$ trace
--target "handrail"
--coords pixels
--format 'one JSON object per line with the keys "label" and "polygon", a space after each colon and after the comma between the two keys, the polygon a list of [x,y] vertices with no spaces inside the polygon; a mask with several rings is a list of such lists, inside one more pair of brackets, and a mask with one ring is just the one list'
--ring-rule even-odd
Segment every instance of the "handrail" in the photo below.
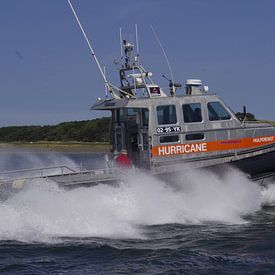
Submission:
{"label": "handrail", "polygon": [[68,170],[70,172],[74,173],[77,171],[67,166],[63,165],[61,166],[57,166],[41,168],[25,169],[20,170],[16,170],[4,171],[0,172],[0,175],[5,175],[21,173],[40,172],[38,171],[42,172],[39,174],[43,175],[44,174],[43,172],[55,169],[61,169],[61,174],[64,174],[64,169]]}
{"label": "handrail", "polygon": [[117,167],[112,167],[110,168],[94,169],[86,171],[83,173],[88,173],[95,174],[100,171],[104,173],[109,172],[113,173],[111,174],[116,174],[114,173],[118,172],[118,174],[126,174],[126,172],[122,170]]}
{"label": "handrail", "polygon": [[[16,170],[12,171],[0,172],[0,175],[5,175],[21,173],[34,172],[41,171],[40,175],[33,175],[29,174],[23,175],[16,177],[7,177],[0,179],[0,184],[16,180],[26,180],[44,178],[49,178],[67,176],[79,175],[83,174],[90,175],[91,178],[96,176],[97,175],[110,175],[114,176],[123,175],[126,173],[124,171],[116,167],[99,169],[95,169],[83,171],[76,171],[66,166],[54,166],[56,167],[36,168],[32,169]],[[61,169],[61,173],[49,174],[45,174],[44,170],[57,169],[57,168]],[[68,170],[68,172],[64,173],[64,168]]]}

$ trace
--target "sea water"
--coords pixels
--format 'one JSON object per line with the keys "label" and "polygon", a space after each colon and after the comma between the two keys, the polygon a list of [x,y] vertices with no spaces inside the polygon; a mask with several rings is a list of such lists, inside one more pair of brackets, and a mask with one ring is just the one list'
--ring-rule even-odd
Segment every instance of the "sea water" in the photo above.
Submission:
{"label": "sea water", "polygon": [[[0,203],[0,272],[28,274],[89,274],[93,273],[104,274],[119,274],[140,273],[203,274],[222,273],[233,274],[256,273],[275,273],[275,205],[275,185],[270,184],[266,187],[262,187],[251,181],[239,171],[230,169],[221,176],[207,171],[185,169],[176,175],[173,185],[144,173],[136,175],[130,173],[118,186],[100,185],[91,188],[81,187],[68,191],[57,186],[54,182],[43,180],[34,180],[27,183],[20,191]],[[55,152],[47,150],[0,149],[0,170],[24,169],[63,165],[76,168],[81,164],[88,169],[104,166],[103,154],[87,153],[73,153]]]}

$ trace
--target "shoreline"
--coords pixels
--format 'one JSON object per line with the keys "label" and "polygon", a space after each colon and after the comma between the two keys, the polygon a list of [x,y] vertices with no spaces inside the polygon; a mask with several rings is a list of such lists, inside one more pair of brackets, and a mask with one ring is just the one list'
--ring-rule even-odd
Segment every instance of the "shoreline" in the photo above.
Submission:
{"label": "shoreline", "polygon": [[89,153],[106,153],[110,150],[109,149],[110,146],[108,142],[46,142],[40,141],[42,142],[12,142],[8,143],[1,142],[0,145],[0,150],[2,149],[13,148],[18,148],[36,150],[43,149],[55,151],[65,151]]}

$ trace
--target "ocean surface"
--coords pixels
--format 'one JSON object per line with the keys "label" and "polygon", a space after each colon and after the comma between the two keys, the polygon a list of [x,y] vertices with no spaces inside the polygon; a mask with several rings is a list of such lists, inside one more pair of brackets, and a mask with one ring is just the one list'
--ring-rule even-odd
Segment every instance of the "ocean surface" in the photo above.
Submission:
{"label": "ocean surface", "polygon": [[[100,185],[88,188],[83,187],[67,191],[46,180],[38,180],[28,181],[19,192],[0,202],[0,273],[8,274],[146,274],[275,274],[275,186],[271,183],[264,188],[250,181],[241,172],[230,169],[221,177],[206,171],[184,169],[183,173],[175,174],[177,184],[172,186],[147,174],[129,175],[119,186]],[[45,166],[66,165],[70,167],[79,167],[81,162],[86,169],[101,167],[104,159],[102,154],[84,153],[55,152],[47,150],[36,150],[12,148],[0,148],[0,171],[17,169],[38,168]]]}

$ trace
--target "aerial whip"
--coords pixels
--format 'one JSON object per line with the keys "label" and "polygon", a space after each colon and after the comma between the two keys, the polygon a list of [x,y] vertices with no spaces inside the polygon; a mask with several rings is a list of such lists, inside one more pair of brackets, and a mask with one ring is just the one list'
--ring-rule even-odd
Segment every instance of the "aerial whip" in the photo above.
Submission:
{"label": "aerial whip", "polygon": [[162,51],[165,58],[166,62],[167,63],[171,78],[172,82],[173,83],[174,83],[174,79],[171,67],[169,60],[165,51],[157,34],[155,30],[151,24],[151,28],[156,40],[157,40],[158,43]]}
{"label": "aerial whip", "polygon": [[109,82],[108,82],[105,74],[97,58],[90,42],[86,34],[78,17],[72,4],[70,0],[67,0],[68,3],[76,20],[79,27],[84,37],[91,52],[92,56],[94,59],[96,63],[103,78],[104,82],[106,86],[110,92],[111,93],[112,93],[112,89]]}

